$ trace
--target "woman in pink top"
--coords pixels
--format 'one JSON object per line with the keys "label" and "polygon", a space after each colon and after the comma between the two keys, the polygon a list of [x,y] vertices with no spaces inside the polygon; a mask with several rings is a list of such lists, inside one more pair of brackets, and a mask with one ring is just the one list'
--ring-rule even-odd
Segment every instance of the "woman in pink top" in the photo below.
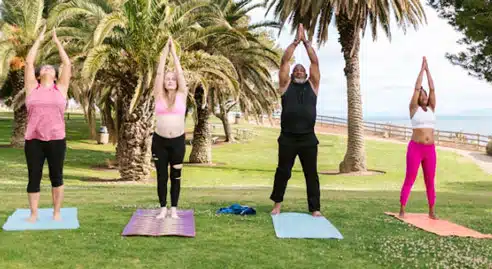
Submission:
{"label": "woman in pink top", "polygon": [[[162,52],[156,74],[154,85],[156,127],[152,141],[152,153],[157,172],[157,187],[159,200],[161,207],[161,211],[156,217],[160,219],[167,217],[167,201],[166,203],[168,177],[170,178],[171,218],[178,218],[177,211],[177,207],[180,191],[180,185],[182,165],[185,153],[185,122],[186,104],[188,91],[187,89],[183,71],[171,37],[169,39]],[[175,70],[165,72],[165,63],[170,49],[175,67]],[[172,166],[168,174],[168,166]]]}
{"label": "woman in pink top", "polygon": [[60,210],[63,198],[63,165],[66,151],[65,130],[64,113],[67,101],[67,94],[71,73],[71,62],[58,38],[54,29],[52,38],[58,48],[62,64],[61,74],[58,80],[57,70],[51,65],[42,65],[38,74],[36,74],[34,64],[37,52],[46,32],[46,25],[26,57],[24,80],[24,87],[26,91],[26,103],[28,119],[25,137],[25,153],[28,169],[28,181],[27,190],[31,212],[28,222],[36,222],[38,215],[38,204],[40,196],[40,185],[44,163],[46,158],[49,168],[49,175],[52,187],[53,205],[54,203],[53,219],[57,221],[61,220]]}

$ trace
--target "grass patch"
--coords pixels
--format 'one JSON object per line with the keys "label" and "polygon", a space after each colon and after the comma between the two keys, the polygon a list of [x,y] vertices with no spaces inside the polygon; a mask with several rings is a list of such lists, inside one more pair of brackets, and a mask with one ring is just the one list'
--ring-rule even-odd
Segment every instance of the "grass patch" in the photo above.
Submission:
{"label": "grass patch", "polygon": [[[151,267],[178,268],[423,268],[492,268],[492,240],[463,238],[443,238],[420,230],[386,215],[382,212],[398,210],[399,191],[404,177],[406,147],[399,144],[368,141],[366,145],[368,166],[372,169],[383,170],[386,174],[370,176],[320,175],[322,190],[322,211],[344,236],[344,240],[295,240],[276,238],[270,216],[271,202],[268,198],[270,193],[277,160],[277,129],[240,125],[245,128],[254,128],[257,135],[252,141],[218,146],[213,148],[213,161],[224,165],[206,167],[184,166],[180,207],[195,209],[197,238],[189,239],[168,237],[154,238],[122,238],[120,234],[136,208],[153,208],[158,206],[155,182],[143,184],[103,184],[86,181],[87,178],[111,179],[118,178],[117,171],[92,168],[114,157],[114,147],[110,145],[99,145],[87,138],[89,133],[81,116],[72,114],[67,122],[67,155],[65,166],[66,197],[64,207],[78,207],[81,228],[73,231],[0,232],[0,268],[147,268]],[[437,210],[440,217],[485,233],[491,233],[492,176],[486,174],[471,161],[452,152],[438,151]],[[0,148],[0,226],[15,209],[27,207],[26,192],[27,172],[23,149]],[[319,170],[336,170],[345,153],[346,141],[342,137],[320,135]],[[304,180],[300,165],[297,160],[285,198],[284,211],[307,211]],[[258,215],[248,217],[214,216],[217,209],[238,202],[257,208]],[[421,172],[411,195],[408,207],[409,212],[426,212],[427,204]],[[0,116],[0,144],[9,143],[11,122],[7,113]],[[45,165],[40,207],[51,207],[49,188],[48,169]],[[188,145],[187,156],[192,149]]]}

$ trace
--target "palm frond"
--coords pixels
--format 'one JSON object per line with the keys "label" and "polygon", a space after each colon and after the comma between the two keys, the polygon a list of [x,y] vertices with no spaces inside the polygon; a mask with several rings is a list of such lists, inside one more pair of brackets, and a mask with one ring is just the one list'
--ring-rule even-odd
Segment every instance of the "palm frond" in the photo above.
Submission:
{"label": "palm frond", "polygon": [[341,15],[346,16],[356,28],[364,34],[367,26],[370,25],[373,39],[377,39],[377,34],[378,26],[381,26],[387,37],[391,39],[390,20],[391,11],[395,16],[396,24],[405,32],[408,27],[413,26],[416,30],[420,24],[428,22],[420,0],[404,0],[400,1],[388,0],[359,1],[353,0],[340,1],[286,0],[268,0],[264,2],[268,6],[267,13],[273,8],[274,15],[280,21],[282,25],[288,22],[292,22],[290,31],[294,32],[300,23],[303,23],[310,39],[315,35],[315,29],[317,28],[316,38],[319,45],[326,43],[328,36],[328,27],[331,22],[334,14],[337,16]]}
{"label": "palm frond", "polygon": [[117,13],[113,13],[109,14],[103,18],[97,26],[95,30],[93,35],[94,45],[97,46],[102,44],[105,38],[107,38],[112,32],[114,28],[119,26],[120,27],[124,28],[126,24],[127,23],[122,13],[116,12]]}
{"label": "palm frond", "polygon": [[82,70],[82,76],[86,79],[93,80],[96,74],[106,62],[110,56],[112,52],[111,46],[104,45],[100,45],[90,50],[85,61],[84,62]]}

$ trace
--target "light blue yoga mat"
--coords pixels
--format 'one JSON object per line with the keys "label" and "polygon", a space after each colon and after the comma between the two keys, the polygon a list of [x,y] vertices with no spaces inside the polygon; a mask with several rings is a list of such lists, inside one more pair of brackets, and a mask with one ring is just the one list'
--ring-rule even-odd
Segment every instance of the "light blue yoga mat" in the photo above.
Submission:
{"label": "light blue yoga mat", "polygon": [[55,221],[52,219],[53,213],[53,208],[45,208],[41,209],[38,209],[38,219],[36,223],[30,223],[25,220],[30,216],[30,209],[17,209],[12,215],[8,217],[7,222],[3,226],[3,230],[8,231],[40,230],[50,230],[71,229],[75,229],[80,228],[77,215],[77,208],[62,208],[60,212],[62,220],[60,221]]}
{"label": "light blue yoga mat", "polygon": [[272,215],[272,218],[275,231],[278,238],[330,238],[343,239],[342,234],[324,217],[314,217],[308,214],[287,212],[289,213],[282,213],[278,215]]}

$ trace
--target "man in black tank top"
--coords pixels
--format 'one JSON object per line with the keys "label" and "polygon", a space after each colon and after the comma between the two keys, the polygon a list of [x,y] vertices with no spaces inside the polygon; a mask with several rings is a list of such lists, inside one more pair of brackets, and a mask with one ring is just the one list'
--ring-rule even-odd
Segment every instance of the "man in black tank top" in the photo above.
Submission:
{"label": "man in black tank top", "polygon": [[[278,141],[279,146],[278,157],[278,165],[276,171],[273,189],[270,199],[275,202],[272,214],[279,214],[281,205],[296,156],[299,156],[304,174],[307,187],[307,192],[308,208],[313,216],[321,216],[320,207],[320,191],[317,165],[318,141],[314,129],[316,121],[316,109],[317,99],[320,77],[318,59],[315,52],[310,43],[305,36],[302,24],[298,28],[297,36],[293,43],[289,45],[282,58],[279,75],[279,89],[281,96],[282,109],[281,116],[281,131]],[[289,61],[292,56],[295,49],[302,40],[311,61],[309,79],[304,67],[299,64],[295,66],[291,75],[289,77]]]}

